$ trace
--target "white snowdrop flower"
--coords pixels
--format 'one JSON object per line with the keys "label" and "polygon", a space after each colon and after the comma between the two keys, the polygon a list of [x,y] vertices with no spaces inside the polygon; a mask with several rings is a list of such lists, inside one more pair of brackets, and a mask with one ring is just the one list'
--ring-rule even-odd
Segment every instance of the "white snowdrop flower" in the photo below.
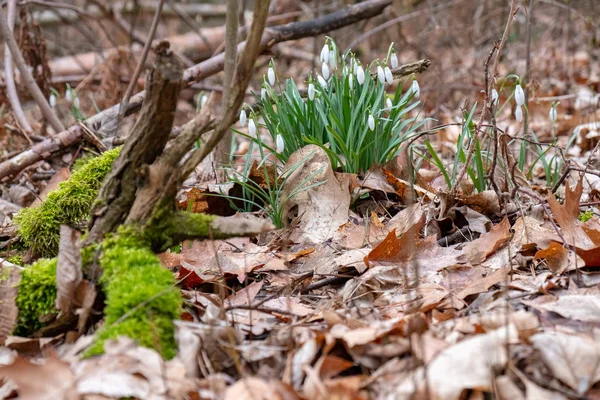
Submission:
{"label": "white snowdrop flower", "polygon": [[357,68],[356,75],[358,83],[361,85],[363,84],[365,80],[365,75],[364,70],[360,64]]}
{"label": "white snowdrop flower", "polygon": [[395,53],[392,53],[390,57],[390,64],[393,70],[394,69],[398,67],[398,59]]}
{"label": "white snowdrop flower", "polygon": [[329,64],[331,67],[331,68],[335,70],[337,66],[337,62],[335,54],[333,50],[330,53],[329,60]]}
{"label": "white snowdrop flower", "polygon": [[523,118],[522,106],[521,105],[517,105],[515,112],[515,115],[517,122],[522,122]]}
{"label": "white snowdrop flower", "polygon": [[378,79],[382,84],[385,83],[385,74],[382,67],[381,66],[377,66],[377,73]]}
{"label": "white snowdrop flower", "polygon": [[415,93],[414,97],[417,98],[421,97],[420,96],[420,87],[417,80],[413,80],[411,87],[411,90]]}
{"label": "white snowdrop flower", "polygon": [[200,106],[203,107],[206,103],[208,99],[206,95],[203,95],[201,98],[200,102]]}
{"label": "white snowdrop flower", "polygon": [[354,78],[353,80],[354,76],[352,75],[348,75],[348,79],[349,89],[351,92],[353,89],[353,84]]}
{"label": "white snowdrop flower", "polygon": [[327,83],[325,79],[320,75],[317,75],[317,79],[319,83],[323,88],[327,88]]}
{"label": "white snowdrop flower", "polygon": [[353,74],[356,74],[357,73],[358,63],[356,60],[357,59],[352,59],[352,64]]}
{"label": "white snowdrop flower", "polygon": [[269,67],[268,72],[268,80],[270,85],[273,86],[275,83],[275,73],[273,68],[271,67]]}
{"label": "white snowdrop flower", "polygon": [[386,97],[386,107],[391,109],[393,106],[393,104],[390,98],[388,97]]}
{"label": "white snowdrop flower", "polygon": [[54,108],[56,106],[57,98],[55,94],[53,93],[51,93],[49,97],[49,103],[52,108]]}
{"label": "white snowdrop flower", "polygon": [[256,126],[254,120],[251,118],[248,122],[248,130],[250,135],[252,136],[256,136]]}
{"label": "white snowdrop flower", "polygon": [[72,94],[71,90],[68,89],[65,94],[66,101],[67,100],[70,104],[72,101]]}
{"label": "white snowdrop flower", "polygon": [[557,119],[557,111],[555,106],[552,106],[549,112],[549,118],[552,123],[555,123]]}
{"label": "white snowdrop flower", "polygon": [[328,66],[327,63],[323,63],[322,66],[322,74],[324,79],[327,80],[329,79],[330,75],[330,71]]}
{"label": "white snowdrop flower", "polygon": [[519,83],[515,88],[515,95],[514,93],[515,100],[518,106],[520,106],[524,105],[525,99],[525,97],[523,89]]}
{"label": "white snowdrop flower", "polygon": [[315,87],[313,83],[309,83],[307,91],[309,100],[313,101],[315,97]]}
{"label": "white snowdrop flower", "polygon": [[261,98],[262,100],[266,100],[267,94],[266,90],[263,86],[261,89]]}
{"label": "white snowdrop flower", "polygon": [[330,62],[329,61],[330,52],[328,44],[326,43],[323,47],[321,51],[320,57],[320,61],[324,63]]}
{"label": "white snowdrop flower", "polygon": [[388,84],[392,84],[394,79],[391,71],[389,67],[385,66],[384,71],[385,79]]}
{"label": "white snowdrop flower", "polygon": [[76,96],[73,100],[73,104],[75,108],[79,108],[80,106],[79,98]]}
{"label": "white snowdrop flower", "polygon": [[247,120],[247,116],[246,111],[242,109],[240,113],[239,121],[241,126],[244,127],[246,126]]}
{"label": "white snowdrop flower", "polygon": [[496,89],[494,88],[492,89],[491,98],[492,104],[497,104],[499,99],[499,95]]}
{"label": "white snowdrop flower", "polygon": [[278,134],[276,137],[276,152],[278,153],[282,153],[285,147],[285,144],[282,136]]}
{"label": "white snowdrop flower", "polygon": [[373,131],[375,128],[375,121],[373,115],[370,114],[368,117],[368,126],[371,131]]}

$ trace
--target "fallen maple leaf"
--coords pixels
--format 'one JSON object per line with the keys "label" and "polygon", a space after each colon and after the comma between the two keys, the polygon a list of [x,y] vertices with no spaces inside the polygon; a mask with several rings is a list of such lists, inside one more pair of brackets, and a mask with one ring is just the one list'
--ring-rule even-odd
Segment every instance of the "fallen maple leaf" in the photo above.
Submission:
{"label": "fallen maple leaf", "polygon": [[495,226],[487,233],[466,245],[463,249],[463,256],[459,257],[459,261],[468,262],[474,265],[483,262],[487,257],[493,253],[509,239],[511,238],[510,231],[510,224],[506,216],[501,222]]}

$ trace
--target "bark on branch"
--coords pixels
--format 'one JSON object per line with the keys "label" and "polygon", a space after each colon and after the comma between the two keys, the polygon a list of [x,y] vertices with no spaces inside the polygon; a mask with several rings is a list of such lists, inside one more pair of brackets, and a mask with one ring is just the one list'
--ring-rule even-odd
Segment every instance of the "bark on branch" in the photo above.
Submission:
{"label": "bark on branch", "polygon": [[[262,36],[259,49],[261,52],[267,50],[277,43],[322,34],[380,14],[391,2],[391,0],[369,0],[358,4],[346,7],[334,13],[309,21],[292,23],[266,29]],[[29,166],[83,139],[84,133],[80,127],[74,126],[40,143],[28,150],[10,159],[0,163],[0,179],[14,175]],[[185,70],[182,83],[186,86],[222,71],[224,64],[224,54],[220,54]],[[112,131],[118,119],[119,105],[115,105],[86,120],[86,125],[95,131],[106,132]],[[140,92],[132,97],[125,113],[127,115],[137,112],[141,107],[144,97],[144,92]],[[245,47],[246,41],[237,46],[239,55]]]}

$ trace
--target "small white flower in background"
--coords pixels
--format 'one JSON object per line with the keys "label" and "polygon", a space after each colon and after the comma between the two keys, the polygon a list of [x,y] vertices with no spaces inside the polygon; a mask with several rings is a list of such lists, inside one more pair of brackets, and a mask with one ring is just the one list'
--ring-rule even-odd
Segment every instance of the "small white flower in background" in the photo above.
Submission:
{"label": "small white flower in background", "polygon": [[268,80],[270,85],[273,86],[275,83],[275,73],[273,67],[269,67],[268,72]]}
{"label": "small white flower in background", "polygon": [[329,60],[330,52],[328,44],[326,43],[323,47],[320,56],[320,61],[324,63],[327,63]]}
{"label": "small white flower in background", "polygon": [[357,73],[358,63],[356,59],[352,59],[352,63],[353,73],[355,74]]}
{"label": "small white flower in background", "polygon": [[384,69],[384,71],[385,79],[388,84],[392,84],[394,79],[392,73],[390,69],[386,66]]}
{"label": "small white flower in background", "polygon": [[360,64],[357,68],[356,75],[358,83],[361,85],[363,84],[365,80],[365,75],[364,70]]}
{"label": "small white flower in background", "polygon": [[[200,106],[203,107],[206,103],[208,99],[206,95],[203,95],[200,100]],[[77,98],[74,100],[77,101]]]}
{"label": "small white flower in background", "polygon": [[246,126],[247,120],[247,116],[246,111],[242,109],[240,113],[239,121],[241,126],[244,127]]}
{"label": "small white flower in background", "polygon": [[491,98],[492,104],[497,104],[499,99],[499,95],[496,89],[494,88],[492,89]]}
{"label": "small white flower in background", "polygon": [[79,108],[80,106],[79,98],[76,96],[73,101],[73,105],[75,108]]}
{"label": "small white flower in background", "polygon": [[371,131],[373,131],[375,128],[375,121],[373,115],[369,115],[368,118],[368,126]]}
{"label": "small white flower in background", "polygon": [[337,62],[335,54],[332,49],[332,51],[330,53],[329,59],[329,63],[332,69],[336,69],[337,65]]}
{"label": "small white flower in background", "polygon": [[309,83],[307,91],[309,100],[313,101],[315,97],[315,87],[313,83]]}
{"label": "small white flower in background", "polygon": [[285,144],[282,136],[278,134],[276,137],[276,152],[279,153],[283,152],[284,148],[285,148]]}
{"label": "small white flower in background", "polygon": [[388,97],[386,97],[386,104],[387,108],[390,108],[390,110],[393,106],[393,104],[390,98]]}
{"label": "small white flower in background", "polygon": [[54,108],[56,106],[57,98],[55,94],[53,93],[51,93],[49,97],[49,103],[52,108]]}
{"label": "small white flower in background", "polygon": [[248,129],[249,133],[251,136],[255,136],[256,134],[256,126],[254,120],[251,118],[248,122]]}
{"label": "small white flower in background", "polygon": [[557,112],[556,107],[557,106],[553,105],[550,110],[549,113],[549,118],[552,123],[555,123],[557,119]]}
{"label": "small white flower in background", "polygon": [[349,90],[352,90],[353,88],[353,84],[354,78],[353,80],[354,76],[352,75],[348,75]]}
{"label": "small white flower in background", "polygon": [[392,53],[390,57],[390,64],[393,70],[394,69],[398,67],[398,59],[395,53]]}
{"label": "small white flower in background", "polygon": [[65,97],[68,102],[71,103],[72,101],[72,93],[70,89],[67,89],[66,94],[65,92]]}
{"label": "small white flower in background", "polygon": [[411,87],[411,90],[415,93],[414,96],[415,98],[419,98],[420,94],[420,87],[417,80],[413,80]]}
{"label": "small white flower in background", "polygon": [[378,79],[382,84],[385,83],[385,74],[383,69],[380,65],[378,66],[377,67],[377,73]]}
{"label": "small white flower in background", "polygon": [[518,106],[520,106],[524,105],[525,99],[525,97],[523,89],[520,84],[517,84],[515,88],[515,95],[514,93],[515,100]]}
{"label": "small white flower in background", "polygon": [[322,73],[325,80],[328,80],[330,76],[330,72],[327,63],[323,63],[322,66]]}
{"label": "small white flower in background", "polygon": [[517,122],[522,122],[523,118],[522,106],[521,105],[517,105],[515,112],[515,115]]}
{"label": "small white flower in background", "polygon": [[266,99],[266,90],[263,86],[261,89],[261,99],[264,100]]}
{"label": "small white flower in background", "polygon": [[317,79],[319,83],[323,88],[327,88],[327,83],[325,79],[320,75],[317,75]]}

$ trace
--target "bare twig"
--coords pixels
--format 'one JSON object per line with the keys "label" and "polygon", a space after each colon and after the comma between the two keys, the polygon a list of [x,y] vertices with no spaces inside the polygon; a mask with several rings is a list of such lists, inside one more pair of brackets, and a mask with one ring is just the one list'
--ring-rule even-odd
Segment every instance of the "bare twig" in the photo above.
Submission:
{"label": "bare twig", "polygon": [[[15,117],[20,126],[23,130],[28,140],[31,141],[27,135],[32,132],[32,128],[27,120],[19,99],[15,84],[13,72],[12,56],[8,47],[5,43],[4,57],[5,79],[8,98]],[[8,0],[8,7],[7,20],[9,28],[12,32],[13,29],[16,11],[16,0]]]}
{"label": "bare twig", "polygon": [[52,110],[40,88],[38,86],[29,70],[10,29],[8,25],[7,20],[1,7],[0,8],[0,35],[4,40],[12,55],[15,63],[20,73],[22,79],[25,85],[37,104],[40,108],[44,116],[48,121],[56,133],[64,131],[65,129]]}
{"label": "bare twig", "polygon": [[160,19],[160,15],[164,4],[164,0],[160,0],[154,16],[150,30],[139,61],[129,83],[120,106],[119,113],[119,119],[124,117],[130,99],[136,86],[151,47],[158,25]]}

